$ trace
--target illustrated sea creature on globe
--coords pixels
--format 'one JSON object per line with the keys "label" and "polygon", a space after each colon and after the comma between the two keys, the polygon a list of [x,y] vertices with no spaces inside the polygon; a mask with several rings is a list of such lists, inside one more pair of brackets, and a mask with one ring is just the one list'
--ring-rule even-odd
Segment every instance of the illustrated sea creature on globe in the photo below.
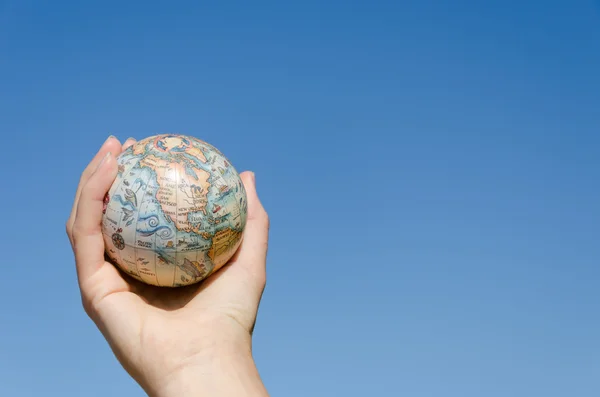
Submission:
{"label": "illustrated sea creature on globe", "polygon": [[238,173],[224,155],[212,145],[191,136],[172,134],[161,134],[140,140],[118,156],[118,174],[103,202],[102,229],[107,257],[120,269],[135,278],[147,284],[165,287],[180,287],[200,282],[215,272],[231,259],[239,247],[247,220],[247,202],[245,189]]}

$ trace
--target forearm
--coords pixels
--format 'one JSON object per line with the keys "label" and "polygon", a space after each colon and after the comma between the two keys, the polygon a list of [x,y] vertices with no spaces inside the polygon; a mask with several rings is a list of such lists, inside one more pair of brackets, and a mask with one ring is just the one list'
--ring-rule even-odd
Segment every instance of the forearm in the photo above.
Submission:
{"label": "forearm", "polygon": [[149,396],[154,397],[202,397],[206,396],[215,397],[225,396],[248,397],[268,397],[268,393],[261,380],[253,359],[250,354],[220,354],[205,362],[190,365],[182,369],[164,382],[146,390]]}

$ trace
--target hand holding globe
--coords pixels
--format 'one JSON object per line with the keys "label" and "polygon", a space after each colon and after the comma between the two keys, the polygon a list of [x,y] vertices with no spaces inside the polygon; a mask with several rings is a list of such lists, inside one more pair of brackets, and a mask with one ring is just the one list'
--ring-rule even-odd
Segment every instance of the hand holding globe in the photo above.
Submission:
{"label": "hand holding globe", "polygon": [[[165,213],[173,217],[161,221],[180,228],[175,231],[179,245],[172,247],[155,236],[156,245],[145,248],[154,255],[155,268],[137,261],[137,278],[128,261],[113,264],[110,255],[110,244],[105,244],[105,236],[122,229],[123,243],[139,241],[124,234],[128,220],[114,231],[109,230],[107,218],[116,215],[110,201],[104,201],[111,188],[116,193],[115,182],[123,169],[118,165],[124,151],[132,152],[141,146],[131,139],[122,144],[111,136],[103,145],[82,174],[66,229],[74,252],[78,279],[84,308],[103,334],[118,359],[131,376],[152,396],[190,395],[267,395],[253,361],[251,351],[251,335],[265,283],[269,219],[257,196],[254,173],[244,172],[239,175],[245,193],[230,196],[243,199],[239,215],[234,209],[212,215],[208,207],[212,198],[202,199],[202,191],[194,188],[199,195],[191,200],[190,211],[183,216],[168,209]],[[222,222],[235,232],[228,232],[229,242],[221,245],[221,250],[211,252],[207,239],[222,229],[204,224],[215,220],[224,215]],[[177,233],[191,241],[192,233],[205,233],[191,249],[182,243]],[[158,181],[153,186],[149,176],[140,174],[142,181],[151,192],[158,193]],[[148,202],[144,208],[138,207],[137,218],[158,213],[148,209]],[[135,200],[140,204],[139,196],[128,194],[128,198],[122,197],[124,203]],[[145,187],[133,186],[126,189],[139,192]],[[183,150],[183,146],[169,146],[172,151]],[[169,278],[175,288],[159,287],[151,284],[169,286]],[[203,167],[196,163],[196,177]],[[168,189],[162,191],[164,199],[169,197]],[[247,208],[247,216],[244,221],[243,208]],[[166,259],[157,259],[165,251]],[[120,209],[121,223],[125,213]],[[165,275],[171,270],[171,279]],[[117,245],[122,241],[115,237]]]}

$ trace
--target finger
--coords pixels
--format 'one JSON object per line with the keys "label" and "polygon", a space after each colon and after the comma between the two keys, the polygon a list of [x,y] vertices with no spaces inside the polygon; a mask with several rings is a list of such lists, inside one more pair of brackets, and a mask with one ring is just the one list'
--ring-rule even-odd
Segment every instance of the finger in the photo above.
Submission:
{"label": "finger", "polygon": [[129,137],[124,143],[122,146],[122,151],[124,151],[126,150],[134,144],[136,143],[136,139],[135,138]]}
{"label": "finger", "polygon": [[82,188],[78,203],[72,232],[78,277],[82,281],[86,279],[97,270],[104,262],[104,243],[101,228],[103,201],[104,197],[117,175],[117,166],[114,154],[108,151],[101,162]]}
{"label": "finger", "polygon": [[75,220],[78,203],[81,193],[82,188],[86,183],[106,154],[107,152],[111,152],[116,155],[119,151],[121,146],[119,141],[113,136],[109,136],[103,144],[95,156],[85,169],[82,174],[77,188],[73,205],[70,215],[67,221],[66,228],[67,234],[72,244],[73,242],[72,235],[72,231],[74,220]]}
{"label": "finger", "polygon": [[247,220],[242,243],[236,256],[235,261],[235,267],[243,268],[251,274],[255,281],[259,286],[264,283],[266,272],[266,259],[268,248],[268,242],[270,222],[268,215],[263,206],[258,196],[256,189],[256,182],[255,174],[251,172],[244,172],[240,175],[244,185],[248,202],[248,211]]}

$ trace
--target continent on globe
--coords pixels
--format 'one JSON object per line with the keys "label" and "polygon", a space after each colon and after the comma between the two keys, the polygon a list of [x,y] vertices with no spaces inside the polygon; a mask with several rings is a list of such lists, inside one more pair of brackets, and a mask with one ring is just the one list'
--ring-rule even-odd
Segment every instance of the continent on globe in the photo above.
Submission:
{"label": "continent on globe", "polygon": [[224,155],[212,145],[194,137],[175,134],[161,134],[143,139],[127,149],[118,158],[118,174],[104,200],[103,207],[102,229],[107,256],[120,269],[135,278],[147,284],[168,287],[178,287],[196,283],[208,277],[229,261],[240,245],[247,218],[246,192],[238,173]]}

